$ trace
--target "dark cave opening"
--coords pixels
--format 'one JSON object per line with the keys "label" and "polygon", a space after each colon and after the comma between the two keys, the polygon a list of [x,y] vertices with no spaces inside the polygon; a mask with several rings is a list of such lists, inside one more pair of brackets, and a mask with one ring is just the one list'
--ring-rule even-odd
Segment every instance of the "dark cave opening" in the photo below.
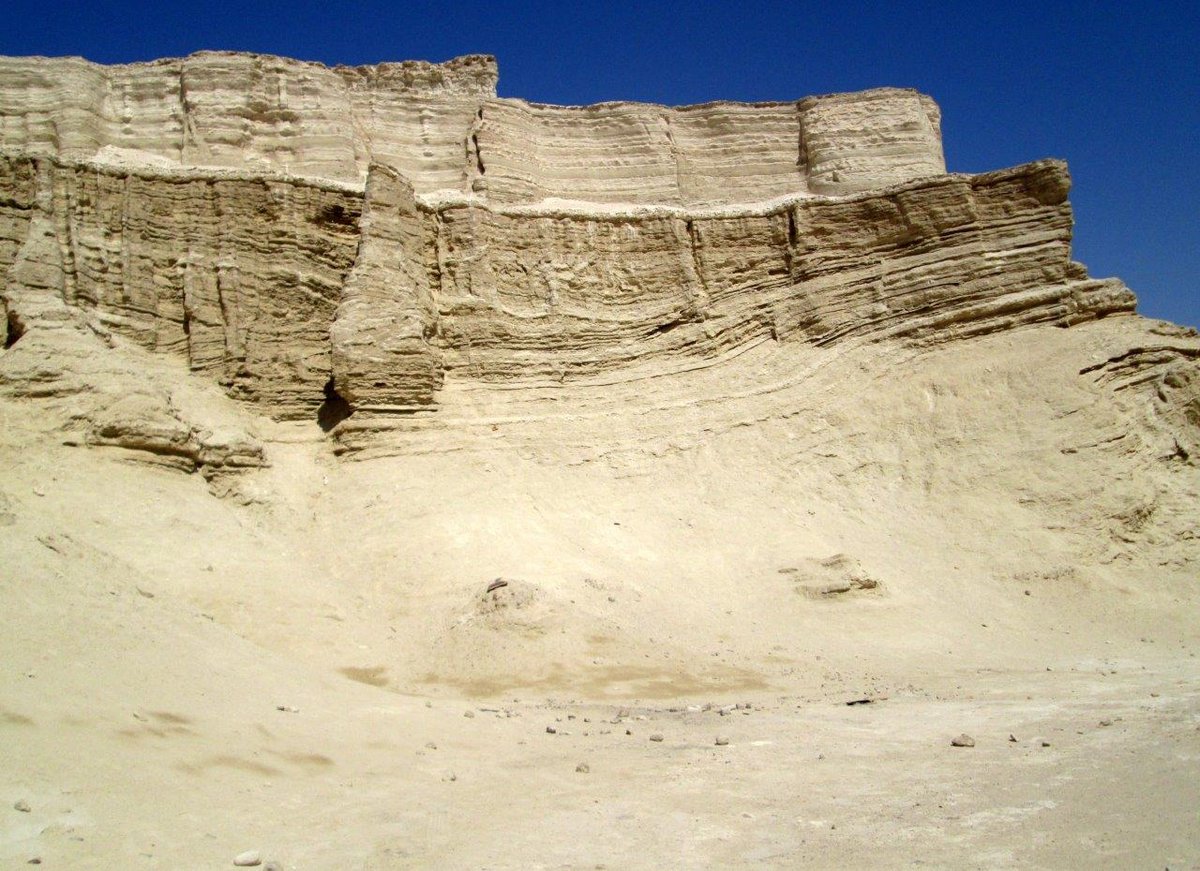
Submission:
{"label": "dark cave opening", "polygon": [[11,348],[21,339],[25,332],[24,326],[18,318],[15,312],[10,310],[5,313],[6,321],[6,328],[4,344],[5,349]]}
{"label": "dark cave opening", "polygon": [[336,390],[333,377],[331,376],[324,386],[324,401],[318,409],[317,416],[318,424],[324,432],[328,432],[341,422],[353,415],[353,408]]}

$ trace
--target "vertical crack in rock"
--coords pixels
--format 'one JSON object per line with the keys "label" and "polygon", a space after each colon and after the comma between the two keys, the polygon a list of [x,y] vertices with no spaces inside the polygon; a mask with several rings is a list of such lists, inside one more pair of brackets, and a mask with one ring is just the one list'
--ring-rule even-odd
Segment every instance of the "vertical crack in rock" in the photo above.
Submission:
{"label": "vertical crack in rock", "polygon": [[690,318],[698,320],[703,320],[707,311],[709,296],[702,256],[699,249],[703,242],[699,231],[694,220],[688,219],[685,223],[685,228],[687,232],[692,274],[694,278],[694,285],[689,288],[688,310],[685,314]]}

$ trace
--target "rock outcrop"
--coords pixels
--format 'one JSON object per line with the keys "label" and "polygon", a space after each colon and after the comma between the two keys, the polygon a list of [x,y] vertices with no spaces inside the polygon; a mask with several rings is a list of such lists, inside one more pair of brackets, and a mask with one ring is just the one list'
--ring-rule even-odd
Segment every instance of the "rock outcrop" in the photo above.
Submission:
{"label": "rock outcrop", "polygon": [[652,362],[670,372],[705,365],[762,340],[824,347],[851,341],[941,342],[1033,323],[1070,324],[1134,310],[1135,298],[1118,280],[1094,280],[1070,256],[1072,221],[1066,165],[1048,160],[975,176],[946,174],[936,104],[911,90],[887,89],[768,104],[715,103],[676,109],[630,102],[559,108],[495,97],[496,63],[488,57],[335,69],[278,58],[211,52],[182,59],[105,68],[77,59],[0,59],[0,271],[8,341],[72,310],[145,349],[174,353],[237,397],[278,419],[310,419],[332,397],[363,419],[435,411],[448,380],[554,386]]}

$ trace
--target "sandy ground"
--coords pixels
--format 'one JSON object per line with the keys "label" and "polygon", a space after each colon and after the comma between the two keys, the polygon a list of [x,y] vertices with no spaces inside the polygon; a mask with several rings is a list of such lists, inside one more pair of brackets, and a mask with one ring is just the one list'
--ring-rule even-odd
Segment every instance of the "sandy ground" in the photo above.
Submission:
{"label": "sandy ground", "polygon": [[468,385],[448,385],[444,431],[402,435],[367,459],[336,458],[317,426],[259,423],[272,467],[245,475],[228,498],[216,498],[202,479],[113,450],[62,446],[63,408],[27,400],[0,400],[0,862],[11,868],[222,868],[249,849],[281,868],[548,868],[873,867],[1200,868],[1200,621],[1197,617],[1197,468],[1164,459],[1143,419],[1077,374],[1129,326],[1104,325],[1019,332],[923,353],[865,347],[826,361],[768,349],[647,391],[640,383],[540,401],[535,393],[498,398]]}

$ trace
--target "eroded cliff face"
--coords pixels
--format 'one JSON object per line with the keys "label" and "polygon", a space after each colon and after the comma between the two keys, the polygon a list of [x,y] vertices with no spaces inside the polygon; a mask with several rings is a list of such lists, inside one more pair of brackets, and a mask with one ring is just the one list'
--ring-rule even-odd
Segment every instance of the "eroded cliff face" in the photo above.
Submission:
{"label": "eroded cliff face", "polygon": [[704,205],[754,202],[803,192],[843,193],[944,173],[938,112],[931,100],[910,90],[888,89],[768,104],[715,103],[678,109],[639,103],[608,103],[585,107],[559,107],[496,98],[497,65],[491,56],[464,56],[439,65],[416,61],[336,68],[284,58],[228,52],[201,52],[185,58],[112,66],[97,65],[80,58],[0,58],[0,143],[17,152],[120,163],[253,169],[362,183],[371,163],[391,166],[406,177],[418,195],[452,196],[472,192],[504,205],[555,199],[601,204]]}
{"label": "eroded cliff face", "polygon": [[826,348],[840,343],[889,340],[930,344],[1036,323],[1070,324],[1134,310],[1135,298],[1118,280],[1094,280],[1071,257],[1070,180],[1064,163],[1047,160],[977,176],[945,174],[936,104],[912,90],[888,89],[770,104],[716,103],[678,109],[627,103],[558,108],[495,97],[496,69],[491,57],[342,69],[251,54],[205,53],[184,59],[105,68],[77,59],[0,59],[0,271],[9,342],[40,326],[72,318],[152,351],[174,353],[235,397],[278,419],[310,419],[335,401],[363,422],[438,410],[440,391],[453,380],[553,388],[652,364],[665,374],[705,366],[764,341]]}
{"label": "eroded cliff face", "polygon": [[398,167],[422,190],[461,189],[465,181],[464,138],[483,100],[495,94],[496,66],[491,57],[468,56],[442,64],[409,62],[337,69],[284,58],[229,52],[201,52],[185,58],[112,66],[97,65],[80,58],[0,58],[0,143],[21,152],[122,163],[245,168],[360,182],[373,157]]}

